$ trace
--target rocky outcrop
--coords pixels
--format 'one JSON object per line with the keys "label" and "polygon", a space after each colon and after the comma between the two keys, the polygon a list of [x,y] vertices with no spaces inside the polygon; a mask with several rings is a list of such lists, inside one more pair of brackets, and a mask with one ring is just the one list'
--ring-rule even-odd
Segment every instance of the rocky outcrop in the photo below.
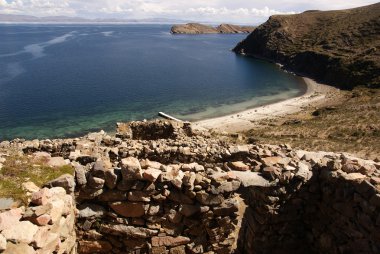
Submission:
{"label": "rocky outcrop", "polygon": [[227,24],[222,24],[216,27],[195,23],[187,23],[189,24],[179,25],[174,25],[171,29],[171,33],[174,34],[220,34],[218,33],[225,34],[245,33],[249,33],[252,32],[255,28],[256,27],[248,26],[242,26]]}
{"label": "rocky outcrop", "polygon": [[[70,192],[73,186],[77,208],[76,225],[78,253],[269,253],[344,253],[353,252],[378,253],[380,249],[379,241],[380,229],[380,163],[359,159],[346,154],[294,150],[287,145],[275,146],[269,145],[235,144],[215,138],[208,132],[195,132],[190,125],[165,121],[146,122],[120,123],[116,134],[111,136],[104,132],[92,133],[82,138],[61,140],[24,141],[20,140],[0,143],[1,148],[38,154],[42,151],[69,161],[75,169],[75,177],[71,178],[67,175],[51,182],[47,186],[51,187],[33,191],[30,205],[25,212],[15,209],[0,215],[0,249],[24,248],[22,253],[32,253],[39,248],[31,238],[35,236],[37,227],[49,227],[71,215],[66,210],[65,200],[70,200],[71,196],[64,195],[59,199],[52,198],[54,193],[66,193],[63,186]],[[19,220],[28,230],[17,236]],[[55,212],[46,212],[43,208],[51,202]],[[143,134],[143,130],[155,132]],[[68,231],[61,229],[60,234]]]}
{"label": "rocky outcrop", "polygon": [[268,21],[257,28],[243,41],[236,46],[234,51],[238,53],[266,59],[283,65],[285,69],[310,77],[318,81],[341,88],[348,89],[358,86],[380,87],[380,40],[380,3],[369,6],[347,10],[337,11],[311,11],[293,15],[278,15],[270,17]]}

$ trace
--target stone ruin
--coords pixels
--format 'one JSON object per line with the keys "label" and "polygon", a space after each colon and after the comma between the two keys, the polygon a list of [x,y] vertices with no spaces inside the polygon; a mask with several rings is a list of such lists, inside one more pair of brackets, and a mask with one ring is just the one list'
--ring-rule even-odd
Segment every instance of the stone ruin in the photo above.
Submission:
{"label": "stone ruin", "polygon": [[72,165],[75,169],[75,176],[65,175],[48,183],[42,190],[28,182],[26,188],[30,194],[30,206],[0,212],[0,252],[5,254],[54,253],[149,253],[157,254],[214,253],[380,253],[380,163],[364,160],[345,154],[299,151],[287,146],[233,144],[227,140],[214,138],[208,131],[196,131],[188,124],[155,121],[118,124],[117,135],[111,136],[103,132],[93,133],[81,138],[60,140],[38,140],[30,141],[18,140],[0,143],[2,149],[18,149],[31,156],[45,156],[52,160]]}

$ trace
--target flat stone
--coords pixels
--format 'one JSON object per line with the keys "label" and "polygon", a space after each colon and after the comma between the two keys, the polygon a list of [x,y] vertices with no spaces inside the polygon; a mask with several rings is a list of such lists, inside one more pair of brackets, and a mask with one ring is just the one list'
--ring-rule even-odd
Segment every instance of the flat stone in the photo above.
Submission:
{"label": "flat stone", "polygon": [[13,244],[15,243],[8,242],[7,247],[7,249],[1,254],[36,254],[34,248],[25,243]]}
{"label": "flat stone", "polygon": [[68,164],[65,160],[64,158],[60,157],[53,157],[48,160],[47,165],[49,165],[51,167],[60,167],[64,166]]}
{"label": "flat stone", "polygon": [[114,190],[110,190],[104,192],[98,196],[98,200],[108,202],[123,201],[127,200],[127,193],[124,191]]}
{"label": "flat stone", "polygon": [[158,234],[158,232],[159,231],[150,229],[139,227],[128,226],[123,224],[113,224],[115,225],[109,224],[105,224],[100,226],[100,232],[115,235],[122,235],[134,238],[148,238]]}
{"label": "flat stone", "polygon": [[232,162],[228,163],[228,165],[232,170],[243,171],[249,171],[250,169],[250,167],[241,161],[234,161],[236,162]]}
{"label": "flat stone", "polygon": [[25,243],[30,244],[33,240],[33,238],[35,234],[36,234],[38,230],[38,226],[35,225],[28,221],[20,221],[22,222],[17,222],[12,225],[12,227],[6,228],[6,229],[2,231],[3,236],[8,240],[16,242]]}
{"label": "flat stone", "polygon": [[48,224],[51,220],[51,216],[48,214],[44,214],[42,215],[41,215],[37,217],[30,220],[33,224],[35,224],[39,226],[44,226],[48,225]]}
{"label": "flat stone", "polygon": [[144,203],[130,202],[116,202],[110,204],[110,207],[118,214],[125,217],[142,217],[145,213],[145,207]]}
{"label": "flat stone", "polygon": [[106,212],[105,208],[102,206],[94,204],[82,204],[77,207],[79,212],[78,213],[78,217],[81,218],[98,218],[103,217]]}
{"label": "flat stone", "polygon": [[351,173],[349,174],[348,174],[344,176],[346,180],[358,182],[360,182],[367,178],[368,177],[360,173]]}
{"label": "flat stone", "polygon": [[18,209],[14,209],[1,213],[0,214],[0,233],[1,231],[13,226],[14,225],[19,222],[22,217],[22,209],[20,208],[16,208]]}
{"label": "flat stone", "polygon": [[255,172],[247,172],[249,171],[244,172],[236,171],[232,171],[233,175],[238,179],[239,179],[244,187],[256,186],[261,187],[267,187],[271,186],[270,182],[266,179],[259,174],[261,173]]}
{"label": "flat stone", "polygon": [[175,237],[167,236],[163,236],[161,237],[152,237],[151,242],[152,240],[152,246],[155,247],[165,246],[169,247],[173,247],[186,244],[190,242],[190,238],[181,236]]}
{"label": "flat stone", "polygon": [[45,184],[44,186],[49,187],[61,187],[65,189],[68,195],[74,193],[75,187],[75,181],[73,176],[69,174],[65,174]]}
{"label": "flat stone", "polygon": [[78,253],[88,254],[99,253],[107,253],[111,252],[113,248],[111,244],[110,243],[106,241],[102,241],[96,240],[90,241],[80,240],[79,243]]}
{"label": "flat stone", "polygon": [[249,146],[247,145],[239,145],[237,146],[231,146],[229,149],[229,153],[233,155],[234,154],[249,154]]}

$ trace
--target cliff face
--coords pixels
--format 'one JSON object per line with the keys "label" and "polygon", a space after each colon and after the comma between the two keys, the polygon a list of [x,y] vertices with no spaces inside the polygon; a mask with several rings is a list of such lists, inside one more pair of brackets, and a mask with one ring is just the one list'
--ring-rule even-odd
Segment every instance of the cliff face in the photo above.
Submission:
{"label": "cliff face", "polygon": [[353,9],[336,11],[309,11],[294,15],[279,15],[270,17],[268,21],[257,28],[244,40],[235,47],[234,52],[267,59],[283,64],[286,69],[308,76],[322,82],[342,88],[349,89],[361,85],[376,87],[380,87],[380,3],[372,5]]}
{"label": "cliff face", "polygon": [[179,25],[174,25],[171,29],[171,33],[174,34],[216,34],[221,33],[225,34],[242,33],[249,33],[253,31],[255,27],[247,26],[240,26],[228,24],[222,24],[216,27],[195,23],[187,23],[189,24]]}

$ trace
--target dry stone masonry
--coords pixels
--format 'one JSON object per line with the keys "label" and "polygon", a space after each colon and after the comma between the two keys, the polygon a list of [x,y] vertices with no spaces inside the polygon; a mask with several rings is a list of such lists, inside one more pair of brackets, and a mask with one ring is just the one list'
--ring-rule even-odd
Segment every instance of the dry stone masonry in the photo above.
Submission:
{"label": "dry stone masonry", "polygon": [[[286,146],[232,144],[228,138],[213,138],[213,134],[206,131],[194,130],[190,124],[174,123],[167,121],[144,122],[119,123],[116,135],[111,136],[103,132],[92,133],[82,138],[59,140],[36,140],[32,141],[16,140],[0,143],[0,149],[18,149],[31,156],[40,156],[43,152],[58,162],[71,164],[75,169],[75,177],[65,175],[49,183],[43,189],[29,187],[31,203],[28,207],[9,210],[0,214],[0,252],[8,253],[167,253],[171,254],[196,253],[380,253],[380,163],[358,159],[346,154],[298,151]],[[77,209],[73,210],[72,195],[75,199]],[[15,247],[23,251],[15,252]],[[20,231],[20,227],[29,229]]]}

